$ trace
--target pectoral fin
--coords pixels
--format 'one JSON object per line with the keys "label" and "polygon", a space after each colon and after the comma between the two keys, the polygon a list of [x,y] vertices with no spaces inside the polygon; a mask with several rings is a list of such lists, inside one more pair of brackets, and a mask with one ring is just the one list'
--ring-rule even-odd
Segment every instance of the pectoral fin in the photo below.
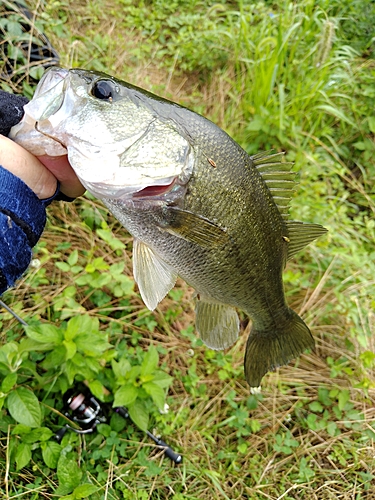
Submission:
{"label": "pectoral fin", "polygon": [[174,269],[158,257],[153,250],[143,243],[135,239],[133,247],[133,268],[134,278],[139,288],[142,298],[146,305],[150,310],[154,310],[158,304],[173,287],[177,279],[177,274]]}
{"label": "pectoral fin", "polygon": [[165,207],[163,210],[163,221],[158,224],[160,228],[176,236],[197,244],[202,247],[208,247],[224,245],[229,242],[229,237],[226,231],[218,225],[199,215],[174,207]]}
{"label": "pectoral fin", "polygon": [[239,331],[239,321],[237,313],[233,307],[223,304],[209,302],[204,299],[198,299],[195,307],[196,317],[196,328],[203,342],[212,349],[217,350],[221,350],[231,346],[237,340]]}

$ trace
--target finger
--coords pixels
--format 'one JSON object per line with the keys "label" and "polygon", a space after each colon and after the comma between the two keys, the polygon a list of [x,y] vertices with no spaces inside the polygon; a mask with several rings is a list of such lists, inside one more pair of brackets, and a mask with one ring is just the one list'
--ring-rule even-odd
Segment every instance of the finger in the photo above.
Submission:
{"label": "finger", "polygon": [[40,199],[46,199],[51,197],[56,192],[57,182],[54,176],[37,158],[20,146],[8,138],[0,135],[0,165],[24,181],[34,192]]}
{"label": "finger", "polygon": [[66,155],[54,157],[50,156],[39,156],[38,158],[49,171],[59,180],[61,192],[70,197],[75,198],[82,195],[85,191],[85,190],[71,166]]}

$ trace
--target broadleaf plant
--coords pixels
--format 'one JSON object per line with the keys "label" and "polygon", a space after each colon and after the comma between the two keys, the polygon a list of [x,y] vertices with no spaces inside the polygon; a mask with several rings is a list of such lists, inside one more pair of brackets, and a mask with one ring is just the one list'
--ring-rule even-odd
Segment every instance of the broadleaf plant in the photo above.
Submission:
{"label": "broadleaf plant", "polygon": [[[37,321],[25,327],[25,335],[18,341],[13,341],[0,347],[0,402],[4,407],[0,430],[7,433],[10,428],[9,456],[12,467],[17,471],[27,466],[34,456],[40,456],[47,467],[56,470],[59,483],[56,493],[73,499],[84,498],[85,491],[96,491],[94,486],[84,482],[83,474],[77,463],[77,457],[64,437],[61,444],[55,440],[55,430],[63,427],[69,419],[61,417],[64,410],[62,402],[66,391],[82,383],[89,388],[94,397],[110,406],[127,408],[129,416],[137,427],[143,431],[147,430],[151,415],[164,408],[167,390],[172,380],[168,374],[158,368],[159,360],[157,349],[151,344],[148,351],[129,349],[122,343],[119,351],[109,341],[109,336],[96,317],[82,313],[58,325]],[[125,427],[117,422],[114,427],[118,430]],[[111,434],[111,426],[100,424],[109,429],[108,438]]]}

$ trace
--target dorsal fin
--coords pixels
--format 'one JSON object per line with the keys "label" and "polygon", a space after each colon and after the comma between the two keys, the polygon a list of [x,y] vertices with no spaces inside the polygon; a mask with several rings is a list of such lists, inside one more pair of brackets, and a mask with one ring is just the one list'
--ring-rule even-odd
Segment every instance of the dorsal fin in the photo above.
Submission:
{"label": "dorsal fin", "polygon": [[288,253],[287,258],[288,260],[293,257],[296,253],[302,249],[315,239],[321,236],[327,232],[327,229],[322,226],[318,224],[305,223],[297,221],[288,221],[286,223],[288,231],[288,239],[290,240],[288,243]]}
{"label": "dorsal fin", "polygon": [[289,214],[289,203],[293,195],[296,183],[295,180],[296,174],[292,171],[293,163],[282,161],[284,157],[284,152],[272,153],[272,151],[267,151],[265,152],[259,153],[251,157],[254,165],[257,169],[270,191],[283,219],[287,221]]}

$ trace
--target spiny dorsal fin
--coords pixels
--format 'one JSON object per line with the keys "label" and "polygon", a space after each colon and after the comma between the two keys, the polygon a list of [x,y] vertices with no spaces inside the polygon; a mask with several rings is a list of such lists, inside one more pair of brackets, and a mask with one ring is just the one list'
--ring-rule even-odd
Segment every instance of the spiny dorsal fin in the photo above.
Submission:
{"label": "spiny dorsal fin", "polygon": [[284,152],[272,153],[272,151],[259,153],[251,157],[254,165],[257,169],[269,189],[278,208],[284,220],[288,219],[289,203],[293,195],[296,182],[295,181],[296,174],[292,171],[293,163],[282,161],[284,157]]}
{"label": "spiny dorsal fin", "polygon": [[288,231],[288,236],[289,240],[288,247],[288,254],[287,258],[288,260],[293,257],[296,253],[302,249],[314,240],[327,232],[327,229],[322,226],[318,224],[313,224],[296,221],[287,221],[286,223]]}

